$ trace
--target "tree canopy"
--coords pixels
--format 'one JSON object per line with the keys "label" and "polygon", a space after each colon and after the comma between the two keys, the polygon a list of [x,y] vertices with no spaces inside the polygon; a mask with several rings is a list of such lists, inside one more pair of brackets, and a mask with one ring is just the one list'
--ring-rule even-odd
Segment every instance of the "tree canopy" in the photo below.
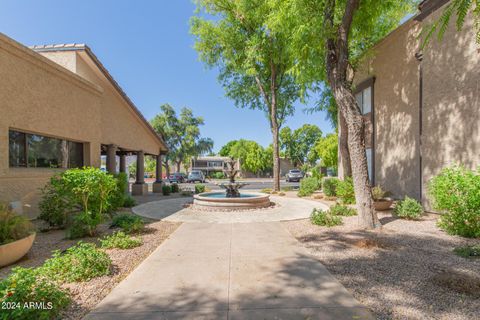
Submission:
{"label": "tree canopy", "polygon": [[242,170],[248,171],[257,174],[263,171],[271,170],[271,160],[272,154],[271,148],[264,148],[256,142],[251,140],[239,139],[241,140],[235,140],[228,142],[225,146],[221,147],[224,152],[219,155],[231,157],[240,160]]}
{"label": "tree canopy", "polygon": [[321,161],[321,166],[329,168],[337,168],[338,164],[338,134],[329,134],[324,137],[319,139],[316,143],[314,148],[317,154]]}
{"label": "tree canopy", "polygon": [[317,159],[315,155],[314,145],[322,135],[322,131],[317,125],[305,124],[303,126],[293,131],[288,127],[284,127],[280,132],[280,143],[281,149],[284,153],[285,157],[292,161],[295,166],[301,165],[308,163],[312,166]]}

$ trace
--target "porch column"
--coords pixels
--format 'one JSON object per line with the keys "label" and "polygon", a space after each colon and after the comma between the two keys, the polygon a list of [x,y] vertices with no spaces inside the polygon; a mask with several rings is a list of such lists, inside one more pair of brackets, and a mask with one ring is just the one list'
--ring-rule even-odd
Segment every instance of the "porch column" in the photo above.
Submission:
{"label": "porch column", "polygon": [[162,155],[160,152],[160,154],[156,156],[156,180],[153,185],[153,192],[156,193],[161,193],[162,191],[163,182],[162,179]]}
{"label": "porch column", "polygon": [[126,173],[126,155],[122,153],[120,156],[119,171],[119,172],[124,173]]}
{"label": "porch column", "polygon": [[144,181],[144,152],[142,151],[138,151],[137,153],[136,170],[136,180],[134,184],[132,186],[132,195],[144,195],[148,193],[148,187],[146,183]]}
{"label": "porch column", "polygon": [[106,166],[106,171],[112,174],[116,174],[116,156],[117,146],[113,144],[109,144],[107,147]]}

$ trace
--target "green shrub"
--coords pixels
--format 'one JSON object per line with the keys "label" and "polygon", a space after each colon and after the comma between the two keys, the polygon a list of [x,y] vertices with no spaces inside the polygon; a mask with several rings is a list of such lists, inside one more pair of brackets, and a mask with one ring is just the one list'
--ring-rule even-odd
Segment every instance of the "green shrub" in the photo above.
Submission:
{"label": "green shrub", "polygon": [[[6,305],[15,306],[15,308],[11,308],[1,307],[0,319],[16,319],[20,320],[27,319],[56,319],[61,311],[69,305],[70,299],[67,293],[59,288],[57,284],[47,277],[40,275],[38,269],[17,267],[13,269],[9,276],[5,279],[0,281],[0,302],[2,306]],[[30,307],[30,303],[34,303],[40,307]]]}
{"label": "green shrub", "polygon": [[54,227],[63,228],[67,226],[68,216],[72,209],[72,203],[69,203],[65,198],[63,192],[60,192],[62,182],[59,176],[53,176],[50,180],[41,190],[41,198],[39,205],[40,214],[38,218],[48,223],[50,227]]}
{"label": "green shrub", "polygon": [[310,218],[312,223],[316,225],[331,227],[335,226],[340,225],[343,223],[342,218],[343,217],[335,215],[330,211],[324,211],[320,209],[314,209],[311,214]]}
{"label": "green shrub", "polygon": [[223,179],[225,178],[225,174],[222,172],[215,172],[213,176],[216,179]]}
{"label": "green shrub", "polygon": [[13,212],[7,205],[0,203],[0,245],[6,244],[18,240],[22,239],[30,235],[34,230],[33,226],[29,220],[23,216],[18,215]]}
{"label": "green shrub", "polygon": [[121,231],[116,231],[112,235],[106,236],[100,240],[102,248],[110,249],[115,248],[124,249],[128,249],[136,247],[142,245],[142,240],[137,238],[132,237]]}
{"label": "green shrub", "polygon": [[53,257],[45,261],[44,265],[40,269],[41,274],[47,277],[64,282],[76,282],[87,281],[93,278],[109,274],[111,263],[109,256],[103,251],[97,248],[95,244],[79,242],[78,244],[67,249],[65,253],[62,254],[59,250],[54,251]]}
{"label": "green shrub", "polygon": [[353,181],[351,177],[347,177],[343,180],[339,180],[337,184],[336,191],[337,196],[341,201],[342,203],[347,204],[354,204],[355,202],[355,194],[354,190]]}
{"label": "green shrub", "polygon": [[165,196],[170,195],[171,191],[171,189],[170,185],[163,185],[162,188],[162,194]]}
{"label": "green shrub", "polygon": [[374,186],[372,189],[372,199],[375,201],[379,201],[385,198],[389,192],[384,190],[383,189],[382,187],[378,185],[379,186]]}
{"label": "green shrub", "polygon": [[205,185],[201,184],[195,184],[195,194],[197,194],[205,192]]}
{"label": "green shrub", "polygon": [[460,247],[454,249],[454,252],[458,255],[465,258],[480,258],[480,245],[474,245],[470,246]]}
{"label": "green shrub", "polygon": [[443,213],[439,220],[438,225],[449,234],[467,237],[480,237],[480,170],[474,171],[461,167],[444,168],[440,173],[429,182],[428,191],[431,198],[434,209]]}
{"label": "green shrub", "polygon": [[173,183],[172,185],[171,183],[171,192],[174,193],[178,193],[179,191],[179,187],[177,183]]}
{"label": "green shrub", "polygon": [[272,193],[272,189],[270,188],[265,188],[263,189],[259,192],[268,194]]}
{"label": "green shrub", "polygon": [[320,183],[321,180],[318,179],[313,177],[306,177],[308,178],[303,178],[300,183],[300,187],[298,192],[298,196],[302,197],[311,195],[312,194],[316,191],[320,189],[321,186]]}
{"label": "green shrub", "polygon": [[136,201],[132,196],[128,195],[127,195],[124,200],[124,205],[122,205],[126,208],[130,208],[136,206]]}
{"label": "green shrub", "polygon": [[322,182],[322,189],[325,196],[330,197],[334,197],[338,194],[336,192],[338,181],[340,181],[336,178],[324,178]]}
{"label": "green shrub", "polygon": [[114,176],[116,180],[116,188],[114,192],[112,193],[111,202],[109,209],[109,211],[114,211],[119,208],[121,207],[125,207],[125,201],[128,196],[127,194],[128,188],[128,177],[126,173],[119,173]]}
{"label": "green shrub", "polygon": [[423,210],[422,205],[416,200],[408,197],[408,196],[403,200],[398,202],[395,207],[394,210],[394,214],[398,216],[399,217],[407,219],[417,219],[421,217],[423,213]]}
{"label": "green shrub", "polygon": [[330,207],[330,211],[333,215],[342,216],[353,216],[357,215],[357,213],[356,209],[343,205],[339,204],[333,205],[335,206]]}
{"label": "green shrub", "polygon": [[144,228],[144,222],[142,218],[138,216],[131,214],[127,213],[123,213],[121,214],[115,215],[112,220],[111,227],[117,227],[121,228],[124,232],[129,233],[134,233],[141,232]]}

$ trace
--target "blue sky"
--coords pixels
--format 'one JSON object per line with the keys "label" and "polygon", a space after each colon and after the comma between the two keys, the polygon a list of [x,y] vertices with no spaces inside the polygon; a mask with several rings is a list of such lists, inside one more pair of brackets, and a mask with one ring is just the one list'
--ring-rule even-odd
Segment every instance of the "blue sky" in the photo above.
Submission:
{"label": "blue sky", "polygon": [[[169,102],[178,110],[184,106],[190,107],[196,115],[204,116],[205,125],[202,129],[202,136],[211,137],[215,142],[215,151],[230,140],[242,138],[254,140],[265,146],[271,142],[271,136],[265,116],[260,110],[236,109],[232,101],[225,98],[223,90],[217,80],[216,70],[208,70],[198,59],[197,54],[193,48],[194,39],[189,33],[189,20],[195,8],[190,0],[152,0],[148,1],[118,0],[85,0],[81,1],[65,0],[0,0],[0,32],[25,45],[61,43],[86,43],[90,47],[145,116],[149,120],[159,111],[159,105]],[[297,113],[287,121],[287,125],[294,129],[306,123],[316,124],[325,132],[332,132],[331,128],[323,113],[306,114],[302,111],[306,106],[298,104]]]}

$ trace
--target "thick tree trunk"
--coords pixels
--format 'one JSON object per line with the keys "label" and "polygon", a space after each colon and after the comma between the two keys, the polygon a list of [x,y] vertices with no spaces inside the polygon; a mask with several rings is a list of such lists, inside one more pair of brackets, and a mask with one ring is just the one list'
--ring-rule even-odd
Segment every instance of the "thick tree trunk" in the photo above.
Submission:
{"label": "thick tree trunk", "polygon": [[280,191],[280,168],[279,149],[279,145],[278,141],[279,133],[278,127],[277,125],[273,125],[271,129],[272,130],[273,144],[273,190],[276,191]]}
{"label": "thick tree trunk", "polygon": [[345,118],[340,111],[338,115],[339,135],[339,147],[343,172],[343,177],[352,177],[351,163],[350,156],[348,148],[348,130]]}
{"label": "thick tree trunk", "polygon": [[180,172],[181,170],[181,164],[182,162],[181,161],[177,161],[176,164],[176,172]]}
{"label": "thick tree trunk", "polygon": [[370,183],[368,175],[368,168],[365,150],[364,121],[362,116],[356,104],[356,100],[351,90],[341,85],[335,85],[334,94],[338,105],[345,118],[348,131],[348,148],[351,161],[352,174],[354,187],[357,210],[359,215],[360,223],[364,228],[371,229],[381,227],[381,225],[374,209]]}
{"label": "thick tree trunk", "polygon": [[167,179],[170,175],[170,171],[169,162],[167,157],[165,157],[166,159],[164,163],[166,175]]}

